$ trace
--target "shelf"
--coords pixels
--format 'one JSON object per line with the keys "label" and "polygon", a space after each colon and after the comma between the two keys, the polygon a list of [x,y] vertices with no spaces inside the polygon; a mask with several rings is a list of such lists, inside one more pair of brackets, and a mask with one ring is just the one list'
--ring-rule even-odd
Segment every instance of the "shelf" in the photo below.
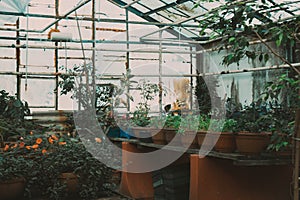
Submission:
{"label": "shelf", "polygon": [[[223,153],[214,151],[210,151],[207,155],[209,157],[217,158],[222,159],[232,160],[234,165],[243,166],[262,166],[283,165],[291,165],[292,163],[292,157],[286,156],[281,156],[281,157],[266,153],[267,154],[255,155],[244,155],[237,153]],[[189,149],[185,150],[184,148],[180,147],[161,145],[152,143],[148,143],[140,142],[140,141],[136,139],[116,138],[110,138],[111,141],[118,142],[126,142],[130,143],[135,144],[141,147],[148,147],[156,149],[161,149],[163,148],[167,150],[183,152],[190,154],[199,154],[199,149]]]}

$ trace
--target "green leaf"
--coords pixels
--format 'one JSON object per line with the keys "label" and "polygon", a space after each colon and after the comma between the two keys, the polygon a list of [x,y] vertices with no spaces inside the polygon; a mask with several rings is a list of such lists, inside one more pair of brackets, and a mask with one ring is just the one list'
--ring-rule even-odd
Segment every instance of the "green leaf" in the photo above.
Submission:
{"label": "green leaf", "polygon": [[276,43],[276,44],[278,48],[281,44],[283,39],[284,34],[283,36],[283,32],[282,31],[279,35],[278,40],[277,38]]}
{"label": "green leaf", "polygon": [[264,56],[264,62],[267,62],[269,59],[269,54],[267,52]]}
{"label": "green leaf", "polygon": [[235,37],[230,37],[228,41],[230,42],[228,43],[235,41]]}

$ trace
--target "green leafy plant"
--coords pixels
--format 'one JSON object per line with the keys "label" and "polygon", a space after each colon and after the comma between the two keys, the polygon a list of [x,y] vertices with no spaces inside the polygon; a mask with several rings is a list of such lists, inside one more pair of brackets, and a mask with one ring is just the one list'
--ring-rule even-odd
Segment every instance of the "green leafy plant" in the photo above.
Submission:
{"label": "green leafy plant", "polygon": [[201,131],[207,131],[209,127],[210,123],[210,117],[206,115],[202,115],[199,117],[198,130]]}
{"label": "green leafy plant", "polygon": [[136,109],[133,113],[133,117],[132,119],[135,125],[144,127],[145,126],[149,125],[150,121],[149,113],[150,109],[150,107],[149,102],[153,100],[155,96],[159,93],[160,89],[158,85],[150,82],[151,81],[142,80],[140,81],[137,86],[137,89],[140,90],[141,100],[136,107]]}
{"label": "green leafy plant", "polygon": [[[12,170],[21,175],[23,175],[26,180],[26,196],[31,199],[34,195],[34,191],[39,191],[40,194],[50,199],[64,199],[72,195],[66,191],[67,186],[65,182],[62,181],[61,176],[62,173],[74,173],[78,178],[78,192],[76,195],[83,199],[94,199],[105,195],[103,185],[108,182],[110,176],[111,170],[102,163],[100,162],[88,152],[82,142],[77,138],[62,135],[46,134],[32,134],[26,136],[12,146],[9,145],[5,147],[4,155],[13,155],[12,158],[17,158],[17,160],[13,159],[10,160],[11,163],[18,161],[18,168],[10,167],[0,169],[4,171]],[[101,148],[101,139],[95,137],[91,147],[96,148]]]}
{"label": "green leafy plant", "polygon": [[175,116],[169,115],[171,116],[167,116],[165,123],[164,128],[170,128],[178,130],[180,126],[182,117],[177,115]]}
{"label": "green leafy plant", "polygon": [[24,120],[24,116],[30,114],[30,111],[27,102],[23,102],[16,96],[12,96],[4,90],[1,90],[0,93],[0,115],[4,116],[3,117],[15,120]]}
{"label": "green leafy plant", "polygon": [[[299,71],[288,62],[288,60],[283,57],[272,48],[265,40],[272,41],[279,47],[285,45],[292,47],[294,47],[298,40],[297,35],[297,27],[299,27],[299,17],[287,20],[272,21],[271,17],[274,12],[272,8],[274,5],[263,0],[257,2],[249,1],[233,1],[225,5],[225,4],[213,9],[205,15],[203,20],[201,20],[199,24],[202,29],[199,35],[205,35],[209,32],[212,33],[210,38],[214,39],[219,38],[220,42],[218,48],[220,51],[226,49],[230,51],[223,58],[222,63],[227,66],[234,63],[240,64],[239,63],[243,58],[256,59],[262,62],[266,62],[270,59],[270,55],[274,55],[287,64],[293,69],[299,73]],[[250,47],[250,41],[255,39],[253,38],[258,38],[267,48],[269,51],[262,52]],[[284,3],[279,3],[277,8],[284,10],[285,6]],[[265,10],[265,13],[262,15],[260,10]],[[261,24],[257,23],[257,19],[262,22]]]}
{"label": "green leafy plant", "polygon": [[237,121],[233,119],[226,119],[224,123],[222,128],[222,132],[234,132],[236,131]]}

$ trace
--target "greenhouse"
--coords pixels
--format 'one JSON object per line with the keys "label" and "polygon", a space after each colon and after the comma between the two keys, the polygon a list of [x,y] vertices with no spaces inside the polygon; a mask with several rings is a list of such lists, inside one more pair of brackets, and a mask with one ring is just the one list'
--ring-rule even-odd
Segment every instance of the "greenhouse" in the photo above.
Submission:
{"label": "greenhouse", "polygon": [[299,200],[300,124],[300,55],[300,1],[296,0],[71,0],[0,0],[0,196],[0,200],[49,200],[77,199],[118,200],[124,199],[153,200]]}

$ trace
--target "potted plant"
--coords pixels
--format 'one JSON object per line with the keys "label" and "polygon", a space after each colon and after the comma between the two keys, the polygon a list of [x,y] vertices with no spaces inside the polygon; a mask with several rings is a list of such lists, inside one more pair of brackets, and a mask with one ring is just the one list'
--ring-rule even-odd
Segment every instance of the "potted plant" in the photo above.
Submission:
{"label": "potted plant", "polygon": [[[236,146],[234,134],[233,134],[235,131],[237,123],[234,119],[226,119],[225,121],[215,120],[211,120],[211,124],[212,130],[213,132],[208,133],[211,134],[215,135],[215,139],[217,137],[218,139],[214,146],[214,150],[219,152],[230,153],[235,151],[236,150]],[[214,131],[220,132],[216,134],[215,134]]]}
{"label": "potted plant", "polygon": [[132,113],[133,115],[131,119],[134,126],[131,128],[135,136],[139,138],[142,142],[152,142],[151,136],[152,136],[151,132],[149,128],[150,120],[149,111],[150,113],[150,101],[154,100],[154,97],[159,93],[160,89],[158,85],[150,82],[143,79],[138,82],[137,88],[140,92],[141,100],[136,107],[136,110]]}
{"label": "potted plant", "polygon": [[[24,176],[26,179],[26,196],[30,198],[42,198],[46,197],[50,199],[63,199],[79,197],[82,199],[91,199],[103,196],[104,194],[103,185],[108,181],[111,170],[92,156],[86,149],[82,142],[76,137],[71,137],[63,135],[47,134],[32,134],[20,139],[18,142],[17,148],[10,148],[7,150],[12,151],[20,158],[24,159],[31,164],[27,169],[25,165],[21,166],[23,170],[27,170]],[[96,141],[101,142],[101,138],[95,138]]]}
{"label": "potted plant", "polygon": [[20,156],[19,156],[13,151],[9,149],[7,149],[2,153],[0,155],[0,195],[1,199],[6,200],[21,199],[23,198],[25,193],[25,189],[26,179],[28,171],[33,165],[33,161],[25,159],[24,157]]}
{"label": "potted plant", "polygon": [[[170,143],[172,141],[174,145],[180,146],[181,144],[181,139],[177,137],[179,139],[174,140],[175,137],[180,127],[182,118],[178,115],[172,116],[174,115],[168,115],[166,119],[163,130],[165,134],[165,139],[167,143]],[[179,132],[180,134],[180,131]]]}
{"label": "potted plant", "polygon": [[253,102],[250,106],[246,106],[244,110],[240,114],[240,115],[237,119],[237,133],[235,139],[236,139],[237,151],[242,154],[255,155],[259,154],[264,151],[265,151],[267,147],[270,142],[271,130],[273,119],[272,114],[266,110],[266,108],[259,102]]}
{"label": "potted plant", "polygon": [[[197,131],[197,136],[198,146],[201,147],[202,147],[204,139],[205,138],[209,127],[210,121],[210,117],[207,115],[202,115],[199,117],[199,121]],[[210,145],[211,141],[210,143],[209,141],[205,144]],[[208,137],[207,139],[209,139]]]}
{"label": "potted plant", "polygon": [[153,143],[157,144],[164,145],[167,143],[165,137],[165,131],[163,130],[164,124],[166,120],[166,116],[152,116],[150,120],[149,129],[153,130],[151,131],[152,139]]}
{"label": "potted plant", "polygon": [[180,127],[178,131],[177,132],[181,134],[181,141],[182,145],[186,146],[189,145],[189,148],[196,149],[199,147],[197,139],[197,132],[199,124],[199,118],[201,118],[201,116],[192,115],[188,115],[183,117],[182,118],[182,122]]}

